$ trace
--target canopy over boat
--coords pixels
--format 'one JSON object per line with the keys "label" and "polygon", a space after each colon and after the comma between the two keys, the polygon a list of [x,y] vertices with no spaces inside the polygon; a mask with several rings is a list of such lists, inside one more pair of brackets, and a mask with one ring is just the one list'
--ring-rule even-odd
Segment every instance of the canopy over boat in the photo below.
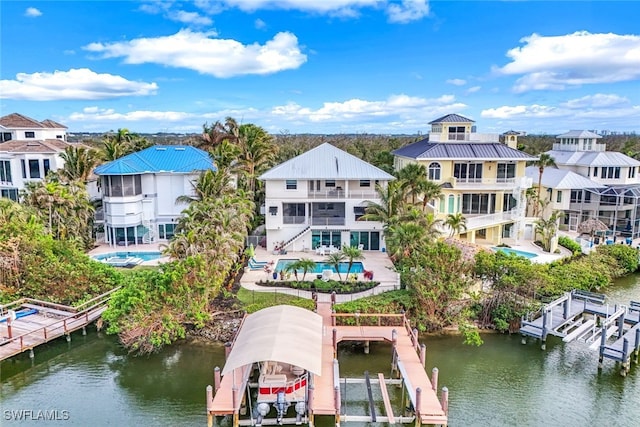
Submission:
{"label": "canopy over boat", "polygon": [[265,361],[273,361],[291,364],[307,370],[317,375],[321,375],[322,335],[322,317],[308,310],[293,306],[281,305],[264,309],[247,316],[235,341],[232,349],[222,371],[222,376],[237,368],[253,363]]}

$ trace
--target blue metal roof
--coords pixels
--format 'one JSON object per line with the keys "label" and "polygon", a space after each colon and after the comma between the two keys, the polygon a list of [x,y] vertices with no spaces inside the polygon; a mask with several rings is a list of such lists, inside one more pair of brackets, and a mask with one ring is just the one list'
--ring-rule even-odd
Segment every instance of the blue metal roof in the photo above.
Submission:
{"label": "blue metal roof", "polygon": [[430,143],[427,138],[393,151],[392,154],[399,156],[417,159],[497,159],[526,160],[528,161],[538,159],[526,153],[509,147],[501,143],[460,143],[456,142],[444,143]]}
{"label": "blue metal roof", "polygon": [[216,168],[208,153],[204,151],[191,146],[171,145],[157,145],[145,149],[125,156],[97,167],[94,172],[97,175],[127,175],[151,173],[165,172],[170,173],[190,173],[209,169],[216,170]]}

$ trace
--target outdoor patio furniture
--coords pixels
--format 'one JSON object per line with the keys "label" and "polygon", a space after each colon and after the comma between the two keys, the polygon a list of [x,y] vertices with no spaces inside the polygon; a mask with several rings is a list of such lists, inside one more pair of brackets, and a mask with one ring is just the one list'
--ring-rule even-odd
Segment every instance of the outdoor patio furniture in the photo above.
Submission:
{"label": "outdoor patio furniture", "polygon": [[326,281],[324,282],[331,280],[333,274],[333,270],[327,269],[322,271],[322,279],[320,280]]}

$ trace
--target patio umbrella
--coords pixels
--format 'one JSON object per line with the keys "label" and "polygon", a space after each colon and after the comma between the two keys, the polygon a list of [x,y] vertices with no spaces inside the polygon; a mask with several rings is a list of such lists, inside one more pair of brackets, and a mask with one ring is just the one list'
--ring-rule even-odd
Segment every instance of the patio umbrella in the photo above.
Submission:
{"label": "patio umbrella", "polygon": [[605,231],[609,230],[609,226],[600,220],[598,219],[590,219],[585,221],[584,221],[578,225],[577,230],[579,233],[583,233],[593,235],[597,231]]}

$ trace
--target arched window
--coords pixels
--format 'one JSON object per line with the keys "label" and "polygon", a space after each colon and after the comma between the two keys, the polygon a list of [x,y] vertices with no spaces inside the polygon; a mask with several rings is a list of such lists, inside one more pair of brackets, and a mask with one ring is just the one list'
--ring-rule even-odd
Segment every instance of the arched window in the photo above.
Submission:
{"label": "arched window", "polygon": [[434,162],[430,164],[429,163],[428,172],[428,179],[431,180],[437,181],[441,179],[441,167],[438,163]]}

